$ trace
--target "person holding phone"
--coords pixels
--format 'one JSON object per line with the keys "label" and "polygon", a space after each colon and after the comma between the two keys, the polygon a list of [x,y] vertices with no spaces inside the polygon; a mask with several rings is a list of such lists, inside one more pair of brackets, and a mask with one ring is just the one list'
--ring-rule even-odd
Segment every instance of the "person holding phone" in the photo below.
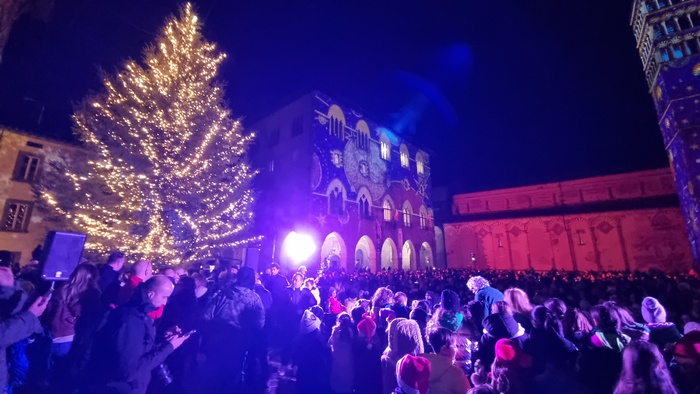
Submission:
{"label": "person holding phone", "polygon": [[[42,331],[42,327],[38,318],[44,313],[48,303],[46,297],[38,297],[27,310],[13,315],[0,316],[0,390],[4,390],[8,380],[6,353],[6,348],[34,334]],[[13,295],[15,282],[13,273],[8,267],[0,266],[0,299],[4,299],[6,295]]]}
{"label": "person holding phone", "polygon": [[189,338],[188,334],[181,334],[177,328],[171,331],[164,341],[157,343],[152,319],[149,314],[165,305],[174,288],[169,278],[161,275],[156,275],[147,280],[137,288],[132,298],[125,304],[109,312],[106,320],[96,333],[88,366],[88,374],[90,378],[85,391],[90,393],[125,392],[136,394],[145,394],[151,378],[151,371],[160,366],[173,351],[179,347]]}

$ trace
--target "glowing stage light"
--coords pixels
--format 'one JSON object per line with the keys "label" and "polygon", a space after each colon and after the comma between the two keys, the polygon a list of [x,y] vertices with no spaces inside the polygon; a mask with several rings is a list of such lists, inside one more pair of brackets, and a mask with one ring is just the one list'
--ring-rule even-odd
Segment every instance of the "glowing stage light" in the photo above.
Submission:
{"label": "glowing stage light", "polygon": [[292,230],[286,237],[284,243],[284,253],[296,263],[300,263],[305,261],[316,251],[316,246],[311,236],[306,234],[300,234]]}

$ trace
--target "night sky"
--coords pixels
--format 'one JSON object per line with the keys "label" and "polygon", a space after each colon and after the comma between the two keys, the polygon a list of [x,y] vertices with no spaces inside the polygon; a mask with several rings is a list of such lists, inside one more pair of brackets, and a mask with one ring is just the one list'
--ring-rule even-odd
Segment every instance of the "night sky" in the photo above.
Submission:
{"label": "night sky", "polygon": [[[632,1],[604,0],[577,2],[556,0],[508,1],[461,0],[457,1],[253,1],[203,0],[194,2],[204,22],[205,38],[217,42],[229,56],[220,76],[227,84],[227,96],[234,115],[243,117],[248,124],[314,88],[365,111],[372,119],[389,124],[418,93],[401,75],[426,81],[439,89],[456,114],[454,123],[433,104],[422,115],[410,140],[432,151],[433,186],[449,185],[453,191],[476,191],[662,167],[667,165],[651,97],[647,89],[629,22]],[[48,24],[26,15],[15,24],[0,67],[0,123],[60,139],[71,140],[70,121],[71,103],[80,100],[88,91],[100,88],[97,67],[112,71],[126,58],[139,58],[144,44],[151,42],[167,15],[176,11],[180,2],[168,0],[58,0]],[[446,62],[444,48],[469,47],[470,62]]]}

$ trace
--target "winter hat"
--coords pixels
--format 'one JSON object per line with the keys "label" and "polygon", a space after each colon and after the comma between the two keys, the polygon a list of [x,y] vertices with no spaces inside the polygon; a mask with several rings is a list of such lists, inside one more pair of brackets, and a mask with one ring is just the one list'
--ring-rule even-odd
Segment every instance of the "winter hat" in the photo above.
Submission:
{"label": "winter hat", "polygon": [[419,354],[424,352],[422,335],[419,327],[417,321],[401,318],[396,318],[388,325],[388,348],[390,357],[395,360],[406,354]]}
{"label": "winter hat", "polygon": [[642,306],[641,310],[644,320],[648,323],[661,323],[666,322],[666,313],[665,309],[656,298],[650,297],[645,297],[642,302]]}
{"label": "winter hat", "polygon": [[312,332],[320,328],[321,324],[321,320],[309,310],[305,310],[301,319],[300,326],[299,330],[301,334],[307,334]]}
{"label": "winter hat", "polygon": [[489,281],[484,278],[480,276],[473,276],[468,280],[467,285],[467,286],[472,292],[476,292],[486,287],[489,287],[490,285]]}
{"label": "winter hat", "polygon": [[317,305],[315,305],[311,307],[310,310],[314,315],[320,319],[323,319],[324,317],[324,313],[323,308]]}
{"label": "winter hat", "polygon": [[409,354],[403,357],[397,362],[396,367],[397,384],[402,393],[407,394],[427,394],[429,386],[431,370],[431,364],[429,360],[423,357],[417,356],[413,356]]}
{"label": "winter hat", "polygon": [[693,331],[680,338],[673,347],[673,356],[676,360],[683,361],[691,361],[700,362],[700,331]]}
{"label": "winter hat", "polygon": [[242,266],[239,270],[236,276],[236,285],[242,287],[247,288],[253,290],[255,286],[255,272],[253,268],[245,266]]}
{"label": "winter hat", "polygon": [[450,311],[456,312],[460,311],[460,300],[459,295],[455,292],[448,289],[444,289],[441,294],[441,307]]}
{"label": "winter hat", "polygon": [[363,318],[357,325],[357,329],[359,334],[367,339],[368,345],[367,343],[367,348],[370,349],[372,348],[372,339],[376,332],[377,327],[375,322],[370,318]]}
{"label": "winter hat", "polygon": [[458,330],[462,326],[463,316],[462,312],[444,312],[439,321],[440,326],[448,329],[453,332]]}
{"label": "winter hat", "polygon": [[506,364],[514,364],[523,367],[529,367],[532,361],[530,356],[523,352],[518,342],[513,340],[504,338],[497,341],[495,347],[495,360],[500,361]]}
{"label": "winter hat", "polygon": [[428,312],[421,308],[415,308],[410,312],[409,317],[410,319],[415,320],[419,322],[422,322],[427,323],[427,321],[429,317]]}

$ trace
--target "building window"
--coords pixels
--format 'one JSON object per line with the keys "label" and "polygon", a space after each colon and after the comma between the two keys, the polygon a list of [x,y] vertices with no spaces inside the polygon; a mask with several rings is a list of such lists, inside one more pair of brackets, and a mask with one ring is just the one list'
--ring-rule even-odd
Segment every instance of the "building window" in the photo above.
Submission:
{"label": "building window", "polygon": [[334,117],[330,117],[330,123],[329,127],[331,135],[336,137],[340,139],[340,140],[344,140],[345,136],[345,132],[344,130],[345,126],[343,122],[341,120]]}
{"label": "building window", "polygon": [[406,203],[403,208],[403,222],[405,227],[411,227],[411,222],[412,210],[409,204],[407,203]]}
{"label": "building window", "polygon": [[276,146],[280,141],[280,128],[273,129],[270,135],[269,146],[272,147]]}
{"label": "building window", "polygon": [[390,222],[392,219],[392,212],[393,208],[390,201],[386,198],[383,203],[384,219],[386,222]]}
{"label": "building window", "polygon": [[426,229],[427,227],[428,220],[427,219],[428,213],[427,215],[427,210],[424,205],[421,205],[421,206],[419,210],[419,224],[421,229]]}
{"label": "building window", "polygon": [[388,142],[382,141],[381,142],[381,155],[382,159],[387,160],[387,161],[390,160],[390,145]]}
{"label": "building window", "polygon": [[344,212],[344,188],[336,186],[329,194],[329,213],[331,214],[342,215]]}
{"label": "building window", "polygon": [[401,166],[404,168],[409,168],[409,157],[408,148],[403,143],[400,147],[400,158]]}
{"label": "building window", "polygon": [[371,210],[369,201],[366,196],[367,195],[362,194],[360,198],[358,203],[359,205],[359,210],[361,218],[367,219],[371,218]]}
{"label": "building window", "polygon": [[275,165],[274,160],[270,160],[268,164],[268,172],[274,172]]}
{"label": "building window", "polygon": [[17,158],[13,175],[13,180],[21,182],[28,182],[30,183],[36,180],[42,163],[42,158],[27,152],[20,151]]}
{"label": "building window", "polygon": [[424,165],[425,167],[425,160],[423,155],[420,152],[416,154],[416,164],[417,174],[419,175],[423,175],[425,170]]}
{"label": "building window", "polygon": [[292,125],[292,137],[300,135],[303,133],[303,118],[301,117],[297,117],[293,120]]}
{"label": "building window", "polygon": [[30,219],[31,212],[33,207],[33,202],[29,201],[13,200],[8,199],[5,205],[2,221],[2,226],[1,230],[5,231],[26,232]]}

